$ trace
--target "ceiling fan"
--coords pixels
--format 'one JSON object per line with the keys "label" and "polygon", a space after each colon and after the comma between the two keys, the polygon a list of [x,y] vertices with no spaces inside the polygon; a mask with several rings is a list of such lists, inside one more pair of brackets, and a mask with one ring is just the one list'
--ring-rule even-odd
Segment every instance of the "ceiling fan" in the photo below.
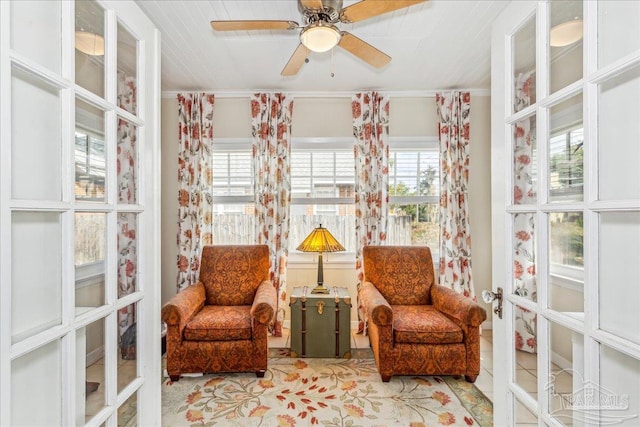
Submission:
{"label": "ceiling fan", "polygon": [[296,21],[280,20],[243,20],[211,21],[212,28],[217,31],[262,30],[300,30],[300,43],[281,72],[282,77],[296,75],[307,59],[310,52],[326,52],[337,45],[374,67],[379,68],[384,66],[391,60],[390,56],[348,32],[342,31],[335,25],[339,22],[346,23],[357,22],[389,12],[427,1],[428,0],[362,0],[347,7],[342,8],[343,0],[298,0],[298,7],[305,25],[299,25]]}

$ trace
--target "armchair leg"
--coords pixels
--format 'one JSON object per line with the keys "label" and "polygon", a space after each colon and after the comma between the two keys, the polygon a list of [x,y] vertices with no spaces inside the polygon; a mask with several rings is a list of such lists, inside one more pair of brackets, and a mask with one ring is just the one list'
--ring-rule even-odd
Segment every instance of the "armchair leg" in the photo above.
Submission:
{"label": "armchair leg", "polygon": [[180,375],[169,375],[170,379],[172,382],[176,382],[179,381],[180,377]]}
{"label": "armchair leg", "polygon": [[263,378],[265,374],[266,371],[264,370],[259,370],[261,371],[256,371],[256,376],[259,378]]}
{"label": "armchair leg", "polygon": [[389,382],[392,376],[390,375],[381,375],[381,378],[383,382]]}
{"label": "armchair leg", "polygon": [[470,383],[474,383],[476,380],[478,375],[465,375],[465,380]]}

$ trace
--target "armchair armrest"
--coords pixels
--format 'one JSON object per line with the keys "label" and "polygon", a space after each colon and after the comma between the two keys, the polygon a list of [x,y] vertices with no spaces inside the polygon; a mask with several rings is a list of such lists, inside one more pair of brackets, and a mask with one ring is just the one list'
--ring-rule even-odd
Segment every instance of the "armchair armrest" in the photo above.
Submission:
{"label": "armchair armrest", "polygon": [[261,283],[257,289],[250,312],[252,317],[258,322],[262,324],[268,324],[272,319],[276,310],[277,296],[277,292],[271,281],[266,280]]}
{"label": "armchair armrest", "polygon": [[370,282],[364,282],[359,293],[360,297],[369,321],[379,326],[385,326],[392,325],[393,319],[393,313],[390,305],[374,285]]}
{"label": "armchair armrest", "polygon": [[203,307],[205,300],[205,291],[203,283],[199,281],[198,282],[186,288],[182,291],[175,295],[163,306],[161,314],[162,320],[167,323],[168,327],[177,326],[181,334],[187,322]]}
{"label": "armchair armrest", "polygon": [[434,284],[431,288],[431,294],[434,307],[440,311],[454,318],[464,324],[475,326],[479,326],[487,317],[486,311],[481,307],[470,299],[446,287]]}

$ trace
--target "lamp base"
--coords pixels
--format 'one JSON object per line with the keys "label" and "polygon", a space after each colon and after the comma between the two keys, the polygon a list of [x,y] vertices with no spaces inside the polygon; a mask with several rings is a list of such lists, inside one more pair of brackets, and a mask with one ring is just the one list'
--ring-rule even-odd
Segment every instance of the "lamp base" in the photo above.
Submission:
{"label": "lamp base", "polygon": [[313,294],[329,294],[329,289],[328,289],[322,285],[324,284],[319,284],[310,292]]}

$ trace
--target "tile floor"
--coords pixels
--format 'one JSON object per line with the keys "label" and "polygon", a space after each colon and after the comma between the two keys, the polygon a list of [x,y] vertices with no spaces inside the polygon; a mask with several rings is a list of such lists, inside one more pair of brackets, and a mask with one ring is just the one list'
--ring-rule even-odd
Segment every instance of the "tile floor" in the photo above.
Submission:
{"label": "tile floor", "polygon": [[[100,411],[105,405],[105,374],[104,359],[102,358],[86,368],[86,381],[89,382],[99,383],[98,388],[94,391],[87,393],[86,397],[85,414],[86,422]],[[118,356],[117,373],[117,384],[119,393],[127,385],[137,377],[136,366],[136,360],[125,360]]]}

